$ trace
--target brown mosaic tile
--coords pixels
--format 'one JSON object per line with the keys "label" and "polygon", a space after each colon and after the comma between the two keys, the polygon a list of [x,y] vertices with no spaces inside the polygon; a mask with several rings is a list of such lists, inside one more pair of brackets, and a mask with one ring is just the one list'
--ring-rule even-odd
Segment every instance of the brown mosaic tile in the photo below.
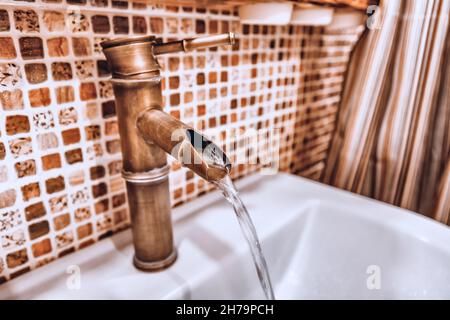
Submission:
{"label": "brown mosaic tile", "polygon": [[52,32],[56,32],[63,31],[65,28],[65,17],[63,13],[62,12],[54,11],[44,11],[43,16],[43,21],[48,31]]}
{"label": "brown mosaic tile", "polygon": [[109,187],[110,190],[108,191],[111,193],[122,191],[125,189],[125,181],[121,178],[123,177],[118,176],[110,180]]}
{"label": "brown mosaic tile", "polygon": [[133,33],[138,34],[146,34],[147,32],[147,25],[145,17],[137,16],[133,16],[132,19],[133,29]]}
{"label": "brown mosaic tile", "polygon": [[89,2],[92,6],[103,7],[107,7],[108,5],[108,0],[90,0]]}
{"label": "brown mosaic tile", "polygon": [[27,160],[20,162],[18,162],[14,165],[17,175],[18,178],[22,178],[27,176],[31,176],[36,174],[36,166],[34,158],[29,160]]}
{"label": "brown mosaic tile", "polygon": [[124,222],[128,221],[128,213],[127,209],[120,209],[122,210],[118,210],[113,213],[113,220],[115,225],[118,225]]}
{"label": "brown mosaic tile", "polygon": [[89,38],[83,37],[73,37],[72,40],[73,49],[74,55],[78,57],[83,56],[90,56],[92,53],[91,44]]}
{"label": "brown mosaic tile", "polygon": [[57,87],[55,90],[56,95],[57,103],[60,104],[66,103],[73,102],[75,98],[74,95],[74,90],[72,86],[64,86],[60,87]]}
{"label": "brown mosaic tile", "polygon": [[107,119],[116,115],[115,101],[114,100],[110,100],[102,103],[102,115],[104,119]]}
{"label": "brown mosaic tile", "polygon": [[195,29],[194,20],[189,18],[183,18],[181,22],[181,32],[189,34],[191,34],[195,32]]}
{"label": "brown mosaic tile", "polygon": [[83,101],[91,100],[97,98],[97,95],[95,83],[89,82],[91,83],[82,83],[80,86],[80,99]]}
{"label": "brown mosaic tile", "polygon": [[32,240],[39,238],[49,233],[50,229],[49,222],[45,220],[40,222],[39,222],[29,225],[28,229],[30,238]]}
{"label": "brown mosaic tile", "polygon": [[0,160],[1,160],[5,159],[6,155],[6,150],[5,146],[1,141],[0,143]]}
{"label": "brown mosaic tile", "polygon": [[106,60],[97,60],[97,74],[99,77],[103,77],[110,76],[110,73],[109,66]]}
{"label": "brown mosaic tile", "polygon": [[39,148],[39,149],[44,151],[47,150],[51,149],[56,148],[59,146],[58,139],[55,133],[51,132],[49,133],[39,134],[37,137]]}
{"label": "brown mosaic tile", "polygon": [[178,32],[178,20],[175,18],[167,18],[165,19],[166,25],[166,29],[168,33],[173,34],[177,34]]}
{"label": "brown mosaic tile", "polygon": [[41,193],[40,191],[40,187],[38,182],[34,182],[23,186],[21,188],[22,196],[24,201],[28,201],[34,198],[36,198],[40,197]]}
{"label": "brown mosaic tile", "polygon": [[20,50],[22,57],[25,60],[36,59],[40,59],[44,58],[44,54],[43,43],[42,39],[38,37],[21,37],[23,38],[19,38],[19,42]]}
{"label": "brown mosaic tile", "polygon": [[52,75],[53,79],[57,81],[64,80],[68,80],[72,79],[72,69],[70,63],[64,62],[53,62],[51,66]]}
{"label": "brown mosaic tile", "polygon": [[31,205],[25,208],[25,216],[27,221],[29,221],[37,219],[46,215],[46,210],[44,205],[42,202],[38,202],[38,203]]}
{"label": "brown mosaic tile", "polygon": [[114,16],[113,19],[113,29],[115,34],[128,34],[129,32],[129,21],[128,17],[124,16]]}
{"label": "brown mosaic tile", "polygon": [[90,176],[91,180],[96,180],[104,177],[106,173],[106,170],[104,166],[100,165],[99,166],[91,167],[90,170]]}
{"label": "brown mosaic tile", "polygon": [[48,194],[52,194],[63,190],[65,189],[65,186],[64,177],[60,176],[57,177],[48,179],[45,182],[46,186],[46,190]]}
{"label": "brown mosaic tile", "polygon": [[104,199],[99,201],[94,204],[94,208],[97,215],[108,211],[109,209],[109,203],[108,199]]}
{"label": "brown mosaic tile", "polygon": [[113,208],[116,208],[121,206],[125,204],[126,202],[126,197],[125,193],[121,193],[121,194],[113,196],[112,201]]}
{"label": "brown mosaic tile", "polygon": [[[71,232],[67,232],[62,235],[57,235],[56,239],[57,245],[58,243],[58,248],[60,248],[60,240],[65,241],[66,239],[66,235],[70,235],[72,238],[71,242],[72,240],[73,242],[73,236]],[[65,256],[76,251],[74,247],[70,247],[70,248],[64,250],[59,253],[58,256],[60,258]],[[62,247],[63,245],[66,246],[70,244],[71,243],[62,243],[61,246]],[[60,238],[63,237],[62,239]]]}
{"label": "brown mosaic tile", "polygon": [[127,9],[128,7],[128,2],[126,1],[112,0],[111,3],[112,3],[112,7],[114,8],[123,9]]}
{"label": "brown mosaic tile", "polygon": [[34,257],[38,257],[42,256],[51,252],[52,248],[50,239],[45,239],[41,241],[33,244],[31,249]]}
{"label": "brown mosaic tile", "polygon": [[14,110],[19,110],[24,108],[23,97],[22,92],[20,89],[16,89],[11,91],[6,90],[4,91],[0,91],[0,102],[2,106],[3,110],[7,111]]}
{"label": "brown mosaic tile", "polygon": [[62,137],[64,145],[68,145],[73,144],[80,142],[81,138],[81,136],[79,128],[72,128],[74,129],[70,129],[63,131],[62,132]]}
{"label": "brown mosaic tile", "polygon": [[108,164],[108,172],[110,176],[113,176],[121,173],[122,167],[122,161],[120,160],[116,160],[118,161],[113,161]]}
{"label": "brown mosaic tile", "polygon": [[76,149],[65,152],[66,163],[67,162],[68,164],[72,164],[76,163],[81,162],[83,161],[83,157],[81,149]]}
{"label": "brown mosaic tile", "polygon": [[110,25],[108,16],[102,15],[95,15],[91,18],[93,30],[96,33],[105,34],[110,32]]}
{"label": "brown mosaic tile", "polygon": [[13,40],[11,37],[0,37],[0,59],[13,59],[17,57],[16,51]]}
{"label": "brown mosaic tile", "polygon": [[147,4],[142,2],[132,2],[132,5],[133,9],[141,10],[145,10],[147,8]]}
{"label": "brown mosaic tile", "polygon": [[0,11],[0,32],[10,31],[10,25],[8,13],[6,10],[2,9]]}
{"label": "brown mosaic tile", "polygon": [[121,149],[120,142],[119,140],[111,140],[106,142],[106,146],[108,153],[113,154],[119,153]]}
{"label": "brown mosaic tile", "polygon": [[48,52],[50,57],[64,57],[68,55],[69,54],[69,50],[68,41],[66,37],[55,37],[57,38],[53,38],[47,39],[47,44]]}
{"label": "brown mosaic tile", "polygon": [[47,68],[45,64],[43,63],[31,63],[25,65],[25,69],[26,77],[29,83],[32,84],[36,84],[44,82],[47,80]]}
{"label": "brown mosaic tile", "polygon": [[109,121],[105,123],[105,135],[109,136],[114,135],[120,134],[119,133],[118,121]]}
{"label": "brown mosaic tile", "polygon": [[195,22],[195,30],[197,34],[201,34],[206,32],[206,25],[205,20],[201,19],[196,19]]}
{"label": "brown mosaic tile", "polygon": [[17,278],[17,277],[22,275],[30,271],[31,270],[30,267],[26,267],[10,274],[10,278],[11,280]]}
{"label": "brown mosaic tile", "polygon": [[68,213],[57,216],[53,220],[54,226],[54,230],[59,231],[65,228],[70,225],[71,220],[70,219],[70,214]]}
{"label": "brown mosaic tile", "polygon": [[77,229],[77,236],[79,240],[83,239],[91,235],[93,231],[93,228],[91,223],[89,223],[82,226],[79,226]]}
{"label": "brown mosaic tile", "polygon": [[168,62],[168,67],[170,71],[178,71],[180,64],[180,59],[177,57],[169,57]]}
{"label": "brown mosaic tile", "polygon": [[30,124],[27,116],[23,115],[16,115],[12,116],[7,116],[6,119],[6,133],[9,135],[13,135],[21,133],[26,133],[30,131]]}
{"label": "brown mosaic tile", "polygon": [[17,195],[16,191],[13,189],[9,189],[11,190],[7,190],[0,193],[0,209],[2,209],[10,207],[14,205],[16,201]]}
{"label": "brown mosaic tile", "polygon": [[[95,240],[93,239],[89,239],[85,241],[84,240],[81,244],[80,242],[79,248],[80,250],[90,246],[94,244],[95,242]],[[99,238],[100,241],[102,239],[100,238],[104,235],[100,235]],[[108,234],[108,236],[110,236],[113,234]]]}
{"label": "brown mosaic tile", "polygon": [[59,153],[55,153],[55,154],[46,155],[41,157],[42,163],[42,167],[44,171],[52,170],[53,169],[57,168],[61,168],[62,164],[61,162],[61,158]]}
{"label": "brown mosaic tile", "polygon": [[50,91],[48,87],[44,87],[44,88],[33,89],[28,92],[29,98],[30,103],[31,107],[38,107],[49,106],[51,103]]}
{"label": "brown mosaic tile", "polygon": [[33,152],[32,145],[32,139],[28,137],[26,138],[20,138],[14,139],[9,141],[9,145],[11,153],[14,158],[18,158],[27,155],[31,154]]}
{"label": "brown mosaic tile", "polygon": [[100,184],[92,186],[92,194],[94,198],[97,198],[106,195],[108,191],[107,186],[105,183],[100,183]]}
{"label": "brown mosaic tile", "polygon": [[22,265],[28,262],[28,256],[25,248],[18,251],[11,253],[6,256],[6,261],[8,268],[12,269]]}
{"label": "brown mosaic tile", "polygon": [[18,30],[22,32],[38,32],[40,31],[38,15],[37,14],[34,10],[14,10],[14,16],[15,26],[16,30]]}
{"label": "brown mosaic tile", "polygon": [[152,17],[150,19],[150,28],[152,33],[155,34],[162,34],[164,31],[164,23],[162,18]]}

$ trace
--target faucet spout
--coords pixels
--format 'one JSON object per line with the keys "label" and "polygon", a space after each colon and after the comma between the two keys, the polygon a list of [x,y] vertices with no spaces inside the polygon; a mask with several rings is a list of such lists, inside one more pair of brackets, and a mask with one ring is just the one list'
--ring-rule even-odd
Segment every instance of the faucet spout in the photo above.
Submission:
{"label": "faucet spout", "polygon": [[173,117],[158,108],[149,108],[141,113],[137,119],[136,125],[142,138],[150,145],[155,144],[179,161],[182,165],[188,168],[209,182],[216,182],[221,180],[231,172],[231,164],[227,156],[220,147],[200,133]]}

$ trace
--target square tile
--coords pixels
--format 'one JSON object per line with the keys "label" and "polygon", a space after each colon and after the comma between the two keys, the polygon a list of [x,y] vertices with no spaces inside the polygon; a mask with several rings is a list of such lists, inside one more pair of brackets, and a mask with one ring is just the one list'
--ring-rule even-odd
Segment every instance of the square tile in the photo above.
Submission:
{"label": "square tile", "polygon": [[49,11],[45,10],[43,14],[43,20],[44,24],[49,32],[60,32],[65,30],[65,22],[66,20],[63,12],[48,10]]}
{"label": "square tile", "polygon": [[45,64],[43,63],[28,63],[30,64],[25,64],[25,69],[26,77],[29,83],[32,84],[38,84],[44,82],[48,79],[47,72],[47,68]]}
{"label": "square tile", "polygon": [[22,81],[22,74],[20,68],[21,67],[14,63],[0,63],[0,86],[3,87],[19,87]]}
{"label": "square tile", "polygon": [[8,11],[4,10],[5,9],[0,9],[0,32],[6,32],[10,30],[10,22],[9,18]]}
{"label": "square tile", "polygon": [[23,59],[25,60],[36,59],[40,59],[44,58],[44,54],[43,43],[42,39],[38,37],[20,37],[19,40],[20,51]]}
{"label": "square tile", "polygon": [[43,87],[45,88],[41,88],[29,90],[28,94],[31,107],[38,107],[49,106],[51,103],[50,91],[48,87]]}
{"label": "square tile", "polygon": [[19,88],[11,91],[4,90],[6,91],[0,91],[0,103],[4,111],[16,110],[20,110],[24,108],[23,97],[22,92]]}
{"label": "square tile", "polygon": [[27,116],[25,115],[15,115],[11,116],[7,116],[6,119],[6,133],[9,135],[13,135],[21,133],[26,133],[30,131],[30,124]]}
{"label": "square tile", "polygon": [[47,39],[47,46],[50,58],[51,57],[64,57],[68,55],[69,54],[69,50],[68,41],[66,37],[55,37],[57,38],[53,38]]}
{"label": "square tile", "polygon": [[71,63],[63,62],[53,62],[51,65],[52,76],[55,81],[68,80],[72,79],[72,68],[70,64]]}
{"label": "square tile", "polygon": [[72,102],[75,100],[74,91],[73,87],[71,86],[60,86],[62,87],[57,87],[55,90],[57,102],[58,104],[62,104]]}
{"label": "square tile", "polygon": [[13,59],[17,57],[16,50],[14,45],[13,38],[9,37],[0,37],[0,59]]}
{"label": "square tile", "polygon": [[18,10],[14,10],[14,18],[16,31],[17,30],[21,32],[39,32],[40,30],[39,21],[37,13],[33,10],[24,10],[16,9]]}

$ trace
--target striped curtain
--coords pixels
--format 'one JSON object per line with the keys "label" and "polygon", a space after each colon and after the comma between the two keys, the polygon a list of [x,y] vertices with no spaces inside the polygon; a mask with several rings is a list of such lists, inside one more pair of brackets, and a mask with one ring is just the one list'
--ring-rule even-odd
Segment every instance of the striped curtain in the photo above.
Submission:
{"label": "striped curtain", "polygon": [[381,0],[378,27],[367,30],[352,57],[343,94],[337,127],[322,180],[327,183],[433,217],[444,223],[450,223],[450,35],[449,24],[450,0]]}

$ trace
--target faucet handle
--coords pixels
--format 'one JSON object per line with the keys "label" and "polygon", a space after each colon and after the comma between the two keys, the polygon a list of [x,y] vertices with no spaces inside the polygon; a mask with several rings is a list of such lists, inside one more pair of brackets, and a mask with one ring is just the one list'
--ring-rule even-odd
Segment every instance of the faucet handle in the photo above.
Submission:
{"label": "faucet handle", "polygon": [[170,53],[183,52],[187,52],[199,49],[218,46],[225,45],[234,45],[236,41],[234,33],[230,32],[230,33],[207,36],[195,38],[186,39],[164,43],[157,43],[153,45],[153,55],[160,55]]}

